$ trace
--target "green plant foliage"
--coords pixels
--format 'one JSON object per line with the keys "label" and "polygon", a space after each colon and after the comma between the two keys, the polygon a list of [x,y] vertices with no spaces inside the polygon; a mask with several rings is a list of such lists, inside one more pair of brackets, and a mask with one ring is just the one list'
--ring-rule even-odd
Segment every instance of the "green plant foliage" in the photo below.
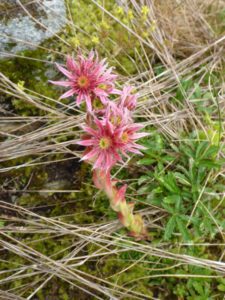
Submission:
{"label": "green plant foliage", "polygon": [[164,240],[170,240],[173,233],[180,234],[185,241],[200,239],[204,235],[212,238],[218,233],[218,229],[215,223],[215,219],[220,224],[220,216],[213,219],[210,214],[214,206],[209,196],[205,196],[205,192],[211,189],[214,183],[207,175],[212,174],[224,164],[224,159],[217,159],[219,147],[205,140],[197,140],[194,133],[176,145],[170,144],[164,139],[157,132],[153,132],[152,136],[144,142],[146,149],[144,158],[140,159],[138,163],[146,168],[145,174],[140,177],[138,183],[140,187],[138,191],[140,195],[146,194],[146,202],[162,208],[170,215],[165,225],[164,236]]}

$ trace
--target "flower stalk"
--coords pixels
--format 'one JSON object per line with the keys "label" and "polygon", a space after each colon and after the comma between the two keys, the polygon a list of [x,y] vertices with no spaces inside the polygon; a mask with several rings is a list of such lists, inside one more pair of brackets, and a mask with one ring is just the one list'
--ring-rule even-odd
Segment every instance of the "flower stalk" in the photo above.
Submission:
{"label": "flower stalk", "polygon": [[[96,187],[104,192],[109,199],[111,208],[116,212],[120,221],[129,231],[129,235],[134,237],[136,240],[147,239],[147,232],[141,215],[133,213],[134,203],[127,203],[125,197],[127,185],[117,188],[117,181],[111,179],[111,169],[119,162],[123,162],[123,157],[129,157],[127,153],[143,154],[139,151],[146,148],[138,144],[137,140],[149,134],[138,131],[144,127],[133,121],[132,114],[136,107],[138,95],[134,93],[133,87],[125,85],[121,91],[115,88],[115,79],[118,77],[112,73],[112,68],[108,68],[105,59],[100,62],[97,55],[92,50],[87,58],[79,54],[76,62],[68,55],[66,64],[67,69],[59,65],[56,68],[67,77],[67,81],[52,81],[53,84],[67,87],[70,89],[60,97],[62,99],[68,97],[75,96],[77,107],[85,100],[87,113],[85,125],[81,127],[85,133],[77,144],[87,147],[81,159],[90,163],[93,167],[93,180]],[[118,95],[118,100],[114,101],[110,99],[112,95]]]}
{"label": "flower stalk", "polygon": [[119,188],[116,187],[116,180],[114,181],[112,180],[109,172],[105,172],[100,170],[95,170],[93,173],[93,179],[94,183],[97,188],[105,193],[109,199],[111,208],[117,213],[118,217],[123,226],[128,229],[129,235],[133,237],[137,240],[147,239],[148,235],[141,215],[133,213],[134,203],[127,203],[125,197],[127,186],[126,184]]}

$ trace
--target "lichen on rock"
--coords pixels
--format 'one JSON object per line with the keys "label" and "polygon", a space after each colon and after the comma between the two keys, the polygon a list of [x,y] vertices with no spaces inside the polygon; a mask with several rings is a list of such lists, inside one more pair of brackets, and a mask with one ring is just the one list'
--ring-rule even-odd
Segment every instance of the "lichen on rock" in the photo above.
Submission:
{"label": "lichen on rock", "polygon": [[32,1],[20,1],[12,0],[8,1],[4,0],[0,5],[0,58],[3,58],[15,53],[28,49],[33,49],[45,40],[55,35],[65,25],[66,19],[66,9],[64,1],[60,0],[43,0],[36,3]]}

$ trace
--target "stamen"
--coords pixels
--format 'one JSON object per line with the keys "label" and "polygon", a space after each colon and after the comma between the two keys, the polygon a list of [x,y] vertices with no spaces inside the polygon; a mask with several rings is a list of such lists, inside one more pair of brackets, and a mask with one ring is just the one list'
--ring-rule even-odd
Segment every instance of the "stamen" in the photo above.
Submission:
{"label": "stamen", "polygon": [[82,75],[77,79],[77,83],[80,88],[88,88],[90,84],[89,78],[87,77],[88,76]]}
{"label": "stamen", "polygon": [[107,84],[99,84],[98,87],[99,88],[103,90],[107,90],[108,86]]}
{"label": "stamen", "polygon": [[108,149],[111,145],[111,139],[108,137],[104,137],[100,139],[99,144],[100,148],[106,150],[104,149]]}
{"label": "stamen", "polygon": [[127,132],[123,132],[122,137],[121,135],[121,139],[123,143],[127,143],[129,140],[129,136]]}
{"label": "stamen", "polygon": [[92,101],[92,105],[94,109],[103,109],[104,107],[104,106],[100,100],[101,99],[96,98]]}

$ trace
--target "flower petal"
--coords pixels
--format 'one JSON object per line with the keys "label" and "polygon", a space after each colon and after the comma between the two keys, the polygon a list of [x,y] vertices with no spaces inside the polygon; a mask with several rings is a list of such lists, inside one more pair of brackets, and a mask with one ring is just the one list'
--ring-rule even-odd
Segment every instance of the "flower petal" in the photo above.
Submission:
{"label": "flower petal", "polygon": [[68,55],[67,58],[67,63],[66,61],[67,68],[71,70],[72,72],[72,70],[76,70],[77,68],[77,66],[75,62],[72,57]]}
{"label": "flower petal", "polygon": [[84,98],[83,94],[79,93],[76,99],[76,102],[79,107],[80,105],[84,99]]}
{"label": "flower petal", "polygon": [[58,64],[56,64],[57,68],[67,77],[70,79],[73,79],[73,75],[67,70]]}
{"label": "flower petal", "polygon": [[98,149],[96,149],[94,148],[81,158],[81,161],[86,160],[88,160],[92,158],[98,154]]}
{"label": "flower petal", "polygon": [[105,157],[104,153],[102,152],[100,152],[100,153],[94,164],[93,169],[102,169],[104,166],[107,170],[107,166],[104,165]]}
{"label": "flower petal", "polygon": [[59,99],[62,99],[67,98],[73,95],[74,95],[74,91],[72,89],[70,90],[69,90],[66,92],[61,96],[60,97]]}
{"label": "flower petal", "polygon": [[89,112],[92,112],[92,106],[91,99],[89,95],[85,95],[85,99],[87,106]]}
{"label": "flower petal", "polygon": [[75,143],[83,146],[92,146],[94,142],[94,140],[92,139],[88,139],[90,140],[82,140]]}
{"label": "flower petal", "polygon": [[127,151],[137,154],[142,155],[143,155],[139,150],[132,148]]}
{"label": "flower petal", "polygon": [[98,132],[92,128],[87,126],[81,126],[83,130],[91,135],[95,136],[96,138],[98,136]]}
{"label": "flower petal", "polygon": [[143,137],[149,136],[150,134],[151,133],[146,133],[142,132],[144,133],[140,132],[142,133],[134,133],[131,138],[134,139],[139,139]]}
{"label": "flower petal", "polygon": [[57,85],[67,87],[71,86],[73,84],[69,81],[53,81],[49,80],[49,82],[55,85]]}

